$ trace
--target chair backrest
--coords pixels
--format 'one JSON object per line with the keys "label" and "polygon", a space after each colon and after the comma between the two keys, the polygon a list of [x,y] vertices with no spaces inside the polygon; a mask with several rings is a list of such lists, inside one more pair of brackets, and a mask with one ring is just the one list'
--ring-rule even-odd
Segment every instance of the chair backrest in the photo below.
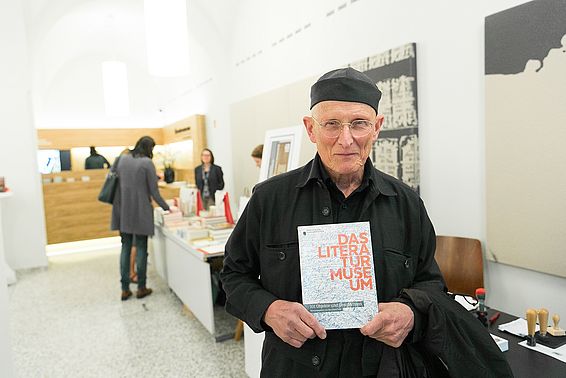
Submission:
{"label": "chair backrest", "polygon": [[455,294],[463,294],[475,297],[475,290],[480,287],[483,287],[483,263],[481,243],[478,239],[448,236],[436,236],[436,245],[435,258],[446,282],[447,287],[449,291]]}

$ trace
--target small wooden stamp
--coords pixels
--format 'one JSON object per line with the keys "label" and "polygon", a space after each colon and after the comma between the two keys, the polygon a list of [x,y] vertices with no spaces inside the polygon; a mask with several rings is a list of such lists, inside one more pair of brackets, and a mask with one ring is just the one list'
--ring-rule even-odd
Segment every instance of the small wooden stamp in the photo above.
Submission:
{"label": "small wooden stamp", "polygon": [[542,337],[546,337],[548,325],[548,317],[549,313],[547,309],[543,308],[541,308],[538,312],[538,317],[540,329],[540,336]]}
{"label": "small wooden stamp", "polygon": [[554,314],[552,318],[553,322],[553,326],[548,326],[547,331],[547,332],[553,336],[564,336],[566,335],[566,331],[558,326],[560,320],[560,316],[558,314]]}
{"label": "small wooden stamp", "polygon": [[536,328],[537,313],[536,310],[532,309],[528,309],[526,312],[527,328],[528,332],[527,341],[527,345],[530,346],[536,346],[535,332]]}

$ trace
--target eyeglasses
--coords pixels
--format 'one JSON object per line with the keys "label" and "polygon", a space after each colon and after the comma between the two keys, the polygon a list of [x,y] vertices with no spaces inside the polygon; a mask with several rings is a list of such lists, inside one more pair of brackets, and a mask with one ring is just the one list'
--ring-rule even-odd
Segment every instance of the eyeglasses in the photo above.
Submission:
{"label": "eyeglasses", "polygon": [[333,119],[321,122],[320,122],[313,117],[310,117],[321,127],[321,131],[326,137],[333,138],[337,138],[341,133],[344,126],[348,125],[350,132],[352,136],[357,138],[367,136],[372,131],[374,124],[367,120],[355,120],[351,122],[342,122],[338,120]]}

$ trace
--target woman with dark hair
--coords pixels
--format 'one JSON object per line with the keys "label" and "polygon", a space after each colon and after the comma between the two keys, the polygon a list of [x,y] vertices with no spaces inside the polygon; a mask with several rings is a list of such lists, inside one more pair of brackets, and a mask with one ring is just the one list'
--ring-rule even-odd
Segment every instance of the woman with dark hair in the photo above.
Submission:
{"label": "woman with dark hair", "polygon": [[119,179],[119,188],[115,195],[112,211],[111,229],[120,231],[122,246],[120,260],[120,266],[122,290],[121,299],[126,301],[133,293],[129,290],[130,278],[130,255],[134,238],[137,251],[136,260],[138,289],[136,293],[136,298],[142,298],[152,293],[152,289],[146,287],[147,251],[147,237],[154,234],[153,208],[151,201],[152,197],[164,210],[172,210],[161,196],[158,189],[156,171],[152,160],[155,143],[151,137],[145,136],[138,140],[133,150],[128,154],[121,155],[118,162],[112,166],[112,170],[117,172]]}
{"label": "woman with dark hair", "polygon": [[201,164],[195,168],[195,179],[196,185],[200,192],[204,208],[208,210],[209,206],[215,204],[215,192],[224,188],[223,172],[220,166],[214,164],[214,156],[211,150],[206,148],[201,151]]}
{"label": "woman with dark hair", "polygon": [[251,155],[252,158],[256,164],[256,165],[259,169],[261,167],[263,150],[263,144],[259,144],[261,145],[258,145],[252,150]]}

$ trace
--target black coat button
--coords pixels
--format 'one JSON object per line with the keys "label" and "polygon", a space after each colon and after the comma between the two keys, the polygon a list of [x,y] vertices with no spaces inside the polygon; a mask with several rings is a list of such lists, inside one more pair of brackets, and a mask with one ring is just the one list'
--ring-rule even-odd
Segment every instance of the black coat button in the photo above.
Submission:
{"label": "black coat button", "polygon": [[409,259],[405,260],[404,264],[405,268],[409,268],[410,264],[409,260],[407,260]]}
{"label": "black coat button", "polygon": [[320,357],[316,355],[314,355],[311,360],[313,366],[317,366],[320,365]]}
{"label": "black coat button", "polygon": [[330,214],[330,208],[326,206],[322,208],[321,212],[323,216],[329,216]]}
{"label": "black coat button", "polygon": [[278,258],[281,262],[282,261],[286,259],[286,255],[285,252],[281,251],[278,254]]}

